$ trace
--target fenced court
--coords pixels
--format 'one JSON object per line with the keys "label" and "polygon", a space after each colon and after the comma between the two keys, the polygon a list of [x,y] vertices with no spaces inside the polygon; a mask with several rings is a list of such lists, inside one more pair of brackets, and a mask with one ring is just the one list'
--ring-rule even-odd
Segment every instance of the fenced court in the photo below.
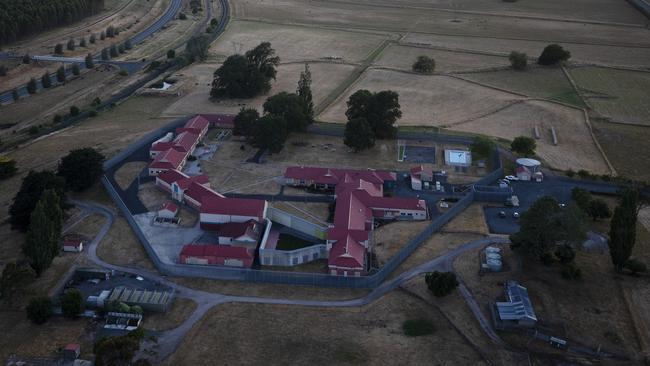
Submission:
{"label": "fenced court", "polygon": [[397,140],[397,154],[398,152],[397,161],[400,162],[421,163],[425,163],[436,164],[436,150],[435,146],[426,145],[422,144],[408,144],[405,140]]}

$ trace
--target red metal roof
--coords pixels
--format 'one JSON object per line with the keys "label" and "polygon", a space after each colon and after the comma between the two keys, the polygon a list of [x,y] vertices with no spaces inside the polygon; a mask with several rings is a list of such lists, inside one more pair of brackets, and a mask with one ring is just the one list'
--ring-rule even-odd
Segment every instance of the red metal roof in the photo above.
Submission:
{"label": "red metal roof", "polygon": [[206,198],[223,199],[224,196],[213,190],[197,182],[192,181],[189,185],[187,190],[185,194],[201,204],[202,210],[205,203]]}
{"label": "red metal roof", "polygon": [[348,235],[345,239],[337,242],[332,248],[329,254],[328,265],[344,268],[357,269],[364,269],[366,251],[365,247]]}
{"label": "red metal roof", "polygon": [[244,247],[239,247],[216,244],[187,244],[189,245],[184,245],[180,253],[181,256],[201,257],[210,256],[225,258],[246,259],[250,259],[254,258],[253,251]]}
{"label": "red metal roof", "polygon": [[264,212],[266,205],[266,201],[254,199],[227,198],[211,195],[209,196],[203,196],[201,208],[201,213],[210,214],[256,217],[262,219],[264,216]]}
{"label": "red metal roof", "polygon": [[186,154],[182,152],[177,151],[173,149],[169,149],[156,156],[152,163],[150,164],[149,168],[170,169],[174,169],[178,170],[186,156]]}
{"label": "red metal roof", "polygon": [[191,128],[200,130],[204,130],[208,128],[210,124],[210,121],[202,115],[197,115],[191,119],[186,123],[184,127],[187,128]]}
{"label": "red metal roof", "polygon": [[189,176],[175,169],[171,169],[160,173],[157,177],[164,182],[170,185],[175,182],[177,182],[184,179],[189,179]]}
{"label": "red metal roof", "polygon": [[168,202],[164,204],[163,203],[162,210],[168,210],[175,213],[179,209],[177,205],[171,202]]}
{"label": "red metal roof", "polygon": [[[218,225],[217,230],[219,236],[226,237],[235,238],[240,237],[247,234],[249,230],[255,231],[254,230],[256,226],[260,225],[257,221],[253,220],[249,220],[249,221],[241,223],[232,222]],[[258,233],[253,232],[254,235]]]}
{"label": "red metal roof", "polygon": [[182,152],[189,153],[198,141],[199,139],[199,135],[188,132],[183,132],[177,136],[174,140],[174,145],[173,147]]}
{"label": "red metal roof", "polygon": [[174,145],[174,143],[170,141],[171,142],[159,142],[155,143],[151,146],[150,151],[159,152],[165,151],[173,147]]}
{"label": "red metal roof", "polygon": [[65,346],[65,350],[70,351],[76,351],[80,350],[80,345],[75,343],[70,343]]}
{"label": "red metal roof", "polygon": [[370,183],[377,184],[382,184],[386,181],[396,181],[396,174],[392,172],[375,170],[335,169],[331,168],[311,167],[295,166],[286,168],[284,176],[288,178],[299,180],[314,181],[314,183],[335,185],[344,180],[346,175],[353,179],[361,179]]}
{"label": "red metal roof", "polygon": [[230,126],[234,126],[234,121],[235,115],[221,114],[201,114],[200,116],[208,120],[211,124],[216,125],[218,125],[224,127]]}

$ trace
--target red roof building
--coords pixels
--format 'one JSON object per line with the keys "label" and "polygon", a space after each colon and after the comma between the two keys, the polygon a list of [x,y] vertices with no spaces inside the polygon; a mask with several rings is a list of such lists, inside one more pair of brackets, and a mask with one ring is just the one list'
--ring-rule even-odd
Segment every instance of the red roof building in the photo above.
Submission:
{"label": "red roof building", "polygon": [[284,176],[286,184],[297,186],[315,186],[319,188],[333,188],[338,184],[347,179],[352,180],[362,180],[369,183],[380,185],[390,182],[395,182],[397,178],[395,173],[386,171],[370,170],[337,169],[329,168],[294,166],[286,168]]}
{"label": "red roof building", "polygon": [[212,195],[213,196],[203,196],[200,212],[200,220],[202,224],[219,224],[233,222],[245,222],[250,220],[254,220],[260,222],[266,218],[266,212],[268,207],[267,202],[263,200],[221,197]]}
{"label": "red roof building", "polygon": [[178,214],[179,208],[177,205],[172,202],[168,202],[164,204],[163,204],[162,208],[158,211],[158,215],[159,217],[168,218],[174,218]]}
{"label": "red roof building", "polygon": [[165,171],[170,170],[182,170],[187,158],[187,154],[181,152],[174,149],[169,149],[157,155],[153,161],[149,166],[149,176],[155,176]]}
{"label": "red roof building", "polygon": [[188,154],[192,154],[198,143],[200,139],[198,134],[195,134],[191,132],[186,131],[177,135],[173,142],[174,145],[171,147],[177,150]]}
{"label": "red roof building", "polygon": [[201,116],[209,121],[212,127],[227,128],[234,128],[234,121],[235,115],[221,114],[202,114]]}
{"label": "red roof building", "polygon": [[255,257],[254,250],[242,247],[214,244],[192,244],[183,246],[179,258],[180,264],[219,265],[235,267],[250,268]]}

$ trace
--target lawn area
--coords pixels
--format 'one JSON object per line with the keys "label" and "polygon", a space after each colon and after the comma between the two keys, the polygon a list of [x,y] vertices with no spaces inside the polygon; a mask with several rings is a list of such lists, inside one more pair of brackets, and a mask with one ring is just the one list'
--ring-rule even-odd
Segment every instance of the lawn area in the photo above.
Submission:
{"label": "lawn area", "polygon": [[313,243],[309,241],[305,240],[286,234],[279,234],[279,240],[275,249],[289,251],[299,249],[313,245]]}
{"label": "lawn area", "polygon": [[602,147],[605,153],[619,175],[632,179],[642,181],[650,181],[650,160],[646,157],[650,156],[650,144],[647,143],[650,136],[650,127],[635,126],[616,123],[610,123],[602,121],[592,120],[592,124],[595,135]]}
{"label": "lawn area", "polygon": [[403,330],[405,335],[411,337],[425,336],[432,334],[435,330],[433,323],[427,319],[412,319],[406,320],[403,324]]}
{"label": "lawn area", "polygon": [[581,93],[598,113],[617,122],[650,125],[650,110],[648,106],[650,102],[650,73],[637,71],[608,69],[596,67],[583,67],[570,69],[570,74],[579,88]]}
{"label": "lawn area", "polygon": [[490,72],[466,74],[462,75],[467,79],[534,97],[544,98],[561,102],[584,108],[584,104],[573,88],[571,84],[563,72],[560,68],[535,67],[525,71],[507,70],[494,71]]}

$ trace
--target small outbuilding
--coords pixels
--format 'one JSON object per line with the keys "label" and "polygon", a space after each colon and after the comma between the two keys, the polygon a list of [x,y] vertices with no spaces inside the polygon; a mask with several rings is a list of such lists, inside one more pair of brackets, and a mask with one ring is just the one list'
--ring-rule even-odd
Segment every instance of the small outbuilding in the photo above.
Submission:
{"label": "small outbuilding", "polygon": [[495,307],[495,321],[497,329],[502,329],[510,327],[520,327],[531,328],[535,326],[537,322],[537,318],[534,310],[526,287],[521,286],[517,281],[507,281],[505,285],[506,302],[496,302]]}
{"label": "small outbuilding", "polygon": [[541,162],[537,160],[529,158],[520,158],[516,160],[517,167],[516,170],[516,175],[519,180],[528,181],[533,180],[540,183],[543,179],[543,174],[541,171]]}
{"label": "small outbuilding", "polygon": [[63,251],[66,252],[75,252],[77,253],[82,252],[83,248],[83,241],[79,239],[65,239],[63,243]]}
{"label": "small outbuilding", "polygon": [[66,360],[76,360],[80,355],[80,345],[75,343],[70,343],[63,348],[63,358]]}
{"label": "small outbuilding", "polygon": [[168,202],[164,204],[163,204],[162,208],[158,211],[158,216],[164,218],[171,219],[176,217],[179,211],[179,207],[174,203],[172,202]]}

